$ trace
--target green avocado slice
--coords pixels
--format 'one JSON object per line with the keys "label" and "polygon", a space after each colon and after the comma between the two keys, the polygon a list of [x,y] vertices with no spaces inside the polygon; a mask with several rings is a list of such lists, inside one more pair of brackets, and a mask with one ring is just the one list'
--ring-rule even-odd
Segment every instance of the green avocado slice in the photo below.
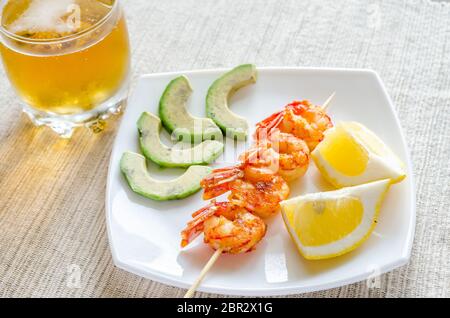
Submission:
{"label": "green avocado slice", "polygon": [[256,82],[257,76],[257,71],[255,66],[251,64],[245,64],[237,67],[226,73],[216,80],[209,89],[206,99],[206,110],[207,116],[213,120],[222,130],[227,136],[239,139],[245,139],[248,132],[248,124],[246,119],[232,112],[228,106],[228,99],[238,90],[243,87]]}
{"label": "green avocado slice", "polygon": [[194,146],[187,148],[178,149],[175,147],[169,147],[163,144],[160,139],[161,122],[158,117],[145,111],[140,117],[137,124],[140,136],[139,139],[141,149],[145,157],[159,165],[165,167],[186,167],[194,165],[206,165],[212,162],[222,154],[224,147],[223,143],[215,140],[206,140]]}
{"label": "green avocado slice", "polygon": [[200,181],[212,171],[211,167],[201,166],[190,166],[183,175],[175,179],[168,181],[154,180],[149,174],[147,169],[145,157],[139,154],[131,152],[125,152],[122,156],[120,163],[120,167],[129,185],[134,192],[150,199],[160,201],[181,199],[191,195],[200,190]]}
{"label": "green avocado slice", "polygon": [[192,89],[188,79],[184,76],[180,76],[171,81],[166,88],[160,100],[159,107],[159,113],[163,126],[179,140],[195,142],[214,139],[218,140],[222,140],[222,132],[212,120],[208,118],[200,118],[192,116],[188,111],[186,105],[188,100],[192,93]]}

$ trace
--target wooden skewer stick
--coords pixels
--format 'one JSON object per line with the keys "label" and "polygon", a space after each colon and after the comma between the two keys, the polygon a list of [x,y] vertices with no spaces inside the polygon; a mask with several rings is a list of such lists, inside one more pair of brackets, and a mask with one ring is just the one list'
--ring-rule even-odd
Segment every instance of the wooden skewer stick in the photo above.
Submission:
{"label": "wooden skewer stick", "polygon": [[223,249],[220,249],[216,250],[202,270],[200,274],[196,280],[184,296],[184,298],[191,298],[193,297],[196,290],[199,286],[208,272],[212,267],[215,263],[223,251]]}
{"label": "wooden skewer stick", "polygon": [[336,92],[333,92],[331,96],[326,100],[322,106],[322,110],[327,110],[327,109],[330,105],[334,98],[336,94]]}

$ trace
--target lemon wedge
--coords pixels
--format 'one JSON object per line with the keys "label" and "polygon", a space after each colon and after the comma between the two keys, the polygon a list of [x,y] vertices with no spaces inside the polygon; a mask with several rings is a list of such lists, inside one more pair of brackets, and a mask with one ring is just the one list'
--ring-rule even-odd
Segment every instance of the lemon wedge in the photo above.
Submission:
{"label": "lemon wedge", "polygon": [[341,122],[334,127],[327,131],[324,139],[315,149],[311,155],[317,167],[323,176],[332,184],[338,188],[349,186],[357,185],[383,179],[391,179],[392,183],[400,182],[406,176],[404,164],[398,158],[385,144],[382,140],[366,127],[361,124],[354,122]]}
{"label": "lemon wedge", "polygon": [[331,258],[350,252],[362,244],[369,236],[376,224],[379,211],[385,195],[391,185],[389,178],[361,185],[328,192],[316,193],[304,195],[281,202],[282,215],[285,224],[300,253],[307,259],[313,260]]}

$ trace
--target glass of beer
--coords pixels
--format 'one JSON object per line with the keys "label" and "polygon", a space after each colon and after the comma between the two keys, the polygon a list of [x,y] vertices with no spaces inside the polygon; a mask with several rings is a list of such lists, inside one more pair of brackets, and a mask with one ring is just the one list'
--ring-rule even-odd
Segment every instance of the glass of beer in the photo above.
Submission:
{"label": "glass of beer", "polygon": [[130,51],[127,27],[123,13],[118,0],[6,0],[1,2],[0,49],[4,67],[12,86],[24,103],[23,108],[36,125],[46,125],[63,137],[70,137],[76,126],[89,126],[95,131],[101,131],[106,118],[119,112],[127,96],[130,65]]}

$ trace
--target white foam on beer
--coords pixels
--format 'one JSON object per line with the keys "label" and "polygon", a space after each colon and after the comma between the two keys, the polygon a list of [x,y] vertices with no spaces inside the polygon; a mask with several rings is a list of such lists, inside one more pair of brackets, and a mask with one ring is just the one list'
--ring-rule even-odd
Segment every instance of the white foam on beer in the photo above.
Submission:
{"label": "white foam on beer", "polygon": [[43,32],[49,32],[66,33],[74,31],[73,24],[68,23],[62,19],[72,12],[73,8],[77,0],[33,0],[29,6],[20,17],[13,22],[8,28],[11,33],[19,33],[28,32],[32,33]]}

